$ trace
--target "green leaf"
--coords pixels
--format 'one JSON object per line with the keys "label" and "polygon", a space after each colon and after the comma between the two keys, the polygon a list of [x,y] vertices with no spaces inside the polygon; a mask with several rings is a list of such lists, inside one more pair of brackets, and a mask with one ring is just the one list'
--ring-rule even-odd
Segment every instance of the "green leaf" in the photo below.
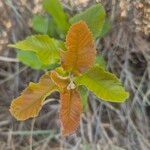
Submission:
{"label": "green leaf", "polygon": [[66,33],[68,31],[69,27],[69,25],[67,21],[67,16],[63,10],[63,9],[60,2],[58,1],[60,0],[44,0],[43,5],[44,8],[46,12],[48,12],[53,18],[60,31],[63,31],[61,32]]}
{"label": "green leaf", "polygon": [[32,20],[32,27],[34,30],[35,31],[38,33],[46,34],[52,37],[54,37],[58,39],[59,37],[59,39],[62,38],[61,35],[64,34],[60,31],[59,30],[54,21],[52,17],[48,16],[43,16],[35,15]]}
{"label": "green leaf", "polygon": [[30,51],[35,52],[38,57],[42,63],[46,65],[51,64],[52,64],[56,63],[59,59],[59,50],[64,48],[64,43],[55,39],[48,37],[50,36],[44,35],[34,35],[36,36],[31,36],[22,41],[18,42],[17,43],[13,45],[8,45],[11,47],[19,49],[25,51]]}
{"label": "green leaf", "polygon": [[35,15],[33,18],[32,23],[32,27],[35,31],[43,34],[47,34],[48,33],[49,23],[49,18],[48,17],[38,16],[40,15]]}
{"label": "green leaf", "polygon": [[78,89],[80,93],[82,104],[84,112],[85,111],[87,107],[88,93],[89,95],[88,90],[85,86],[81,85],[78,87]]}
{"label": "green leaf", "polygon": [[101,32],[100,37],[104,37],[109,31],[111,27],[111,24],[109,18],[105,18],[105,21]]}
{"label": "green leaf", "polygon": [[61,67],[57,67],[55,70],[58,74],[64,77],[69,76],[69,72],[67,72]]}
{"label": "green leaf", "polygon": [[45,65],[41,62],[34,52],[28,51],[22,51],[18,50],[17,53],[17,57],[19,60],[20,61],[24,64],[34,69],[39,70],[51,70],[59,66],[59,64],[55,64]]}
{"label": "green leaf", "polygon": [[96,58],[96,65],[104,69],[105,71],[106,67],[106,63],[102,55],[97,55]]}
{"label": "green leaf", "polygon": [[48,33],[46,33],[52,37],[59,38],[61,38],[61,34],[62,34],[58,29],[58,28],[55,23],[53,18],[50,17],[49,20]]}
{"label": "green leaf", "polygon": [[76,15],[70,19],[70,23],[73,24],[77,22],[82,20],[85,21],[92,32],[95,38],[99,37],[101,33],[101,29],[102,30],[105,19],[105,11],[102,5],[100,4],[96,4],[89,8],[79,14]]}
{"label": "green leaf", "polygon": [[127,99],[129,95],[128,92],[126,92],[122,86],[122,85],[119,79],[114,75],[113,74],[106,71],[100,67],[96,66],[92,68],[91,69],[81,76],[76,78],[75,80],[76,84],[81,85],[85,85],[90,90],[99,98],[106,101],[113,102],[122,102],[126,100],[124,99]]}

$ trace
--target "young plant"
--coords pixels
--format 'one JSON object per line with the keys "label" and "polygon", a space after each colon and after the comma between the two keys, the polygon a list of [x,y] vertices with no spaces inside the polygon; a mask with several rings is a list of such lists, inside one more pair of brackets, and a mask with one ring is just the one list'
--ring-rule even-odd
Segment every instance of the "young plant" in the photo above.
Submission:
{"label": "young plant", "polygon": [[[19,45],[15,46],[20,50],[17,50],[17,58],[24,64],[34,69],[39,70],[50,70],[55,68],[60,65],[60,63],[57,58],[59,57],[57,49],[62,49],[63,43],[59,45],[60,42],[65,40],[66,35],[68,30],[72,24],[76,23],[81,20],[85,21],[92,32],[95,39],[100,38],[106,35],[110,28],[110,23],[108,18],[106,18],[105,11],[102,5],[100,4],[96,4],[79,13],[80,14],[76,14],[72,17],[64,11],[59,0],[44,0],[43,3],[43,8],[46,13],[43,15],[35,15],[33,18],[32,23],[32,27],[34,31],[41,35],[32,36],[28,37],[25,41],[26,43],[31,42],[30,46],[26,47]],[[51,48],[51,46],[56,48],[54,52],[56,57],[52,60],[48,57],[53,57],[52,55],[48,55],[48,56],[47,59],[45,53],[52,53]],[[47,43],[48,47],[45,46]],[[52,37],[54,38],[56,39],[52,39]]]}
{"label": "young plant", "polygon": [[[10,108],[11,114],[18,120],[22,121],[37,116],[45,102],[46,97],[55,91],[60,91],[60,110],[59,114],[60,118],[62,135],[66,136],[75,132],[79,125],[81,113],[85,110],[87,104],[88,90],[92,91],[99,99],[111,102],[124,102],[128,98],[129,94],[124,89],[119,79],[111,73],[106,71],[104,62],[102,56],[96,56],[96,49],[94,41],[98,38],[103,37],[108,31],[110,26],[106,17],[105,19],[105,11],[101,4],[94,5],[86,10],[68,19],[66,14],[63,10],[61,5],[58,0],[44,0],[44,9],[50,14],[50,18],[44,18],[41,16],[34,19],[34,29],[43,34],[39,35],[30,36],[24,40],[9,46],[18,49],[17,54],[18,59],[25,64],[35,69],[41,69],[47,71],[40,79],[38,83],[30,83],[28,87],[24,90],[20,96],[12,101]],[[62,42],[66,34],[66,43]]]}
{"label": "young plant", "polygon": [[[113,102],[122,102],[128,97],[128,93],[125,91],[120,82],[115,75],[106,71],[101,67],[95,64],[96,53],[96,49],[94,44],[94,40],[91,32],[87,25],[85,21],[80,21],[80,22],[73,24],[70,28],[68,33],[66,37],[66,49],[60,50],[61,63],[61,67],[55,69],[43,75],[38,83],[30,83],[29,85],[18,98],[14,99],[11,104],[10,109],[11,114],[18,120],[24,120],[28,119],[32,117],[36,117],[41,109],[47,96],[51,94],[54,91],[60,91],[60,118],[62,133],[65,136],[75,132],[79,124],[81,114],[83,110],[82,100],[81,100],[84,95],[81,96],[82,86],[84,86],[91,91],[99,98],[106,101]],[[58,47],[49,47],[47,43],[44,47],[51,48],[52,53],[45,53],[43,54],[49,60],[54,59],[50,57],[55,55],[53,48],[57,48]],[[26,43],[29,47],[31,42],[25,43],[25,41],[20,43],[16,44],[16,47],[20,46],[24,47]]]}

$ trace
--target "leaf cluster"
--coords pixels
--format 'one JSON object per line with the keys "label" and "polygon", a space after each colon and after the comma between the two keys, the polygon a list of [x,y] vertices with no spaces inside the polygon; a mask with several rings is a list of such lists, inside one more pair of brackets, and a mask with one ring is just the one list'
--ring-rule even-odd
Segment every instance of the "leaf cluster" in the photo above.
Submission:
{"label": "leaf cluster", "polygon": [[[105,11],[102,5],[100,4],[96,4],[78,14],[73,15],[75,16],[71,16],[66,12],[64,11],[62,6],[59,0],[44,0],[43,3],[43,8],[45,12],[45,15],[35,15],[32,20],[32,26],[33,30],[37,33],[37,35],[28,37],[24,40],[14,45],[10,45],[10,46],[18,49],[17,52],[17,57],[19,61],[28,66],[34,69],[39,70],[49,70],[53,69],[58,66],[60,66],[59,57],[59,53],[60,49],[64,49],[62,47],[65,40],[66,35],[71,25],[78,22],[82,20],[86,22],[91,31],[92,32],[95,39],[100,38],[106,35],[110,28],[110,23],[108,18],[106,18]],[[53,50],[52,47],[56,47]],[[48,56],[47,58],[45,57]]]}
{"label": "leaf cluster", "polygon": [[[89,89],[100,99],[110,102],[123,102],[128,98],[129,94],[125,90],[117,77],[105,69],[105,63],[101,56],[96,56],[95,38],[104,36],[107,32],[108,26],[106,25],[108,21],[105,17],[105,11],[101,4],[97,4],[78,14],[69,19],[58,0],[45,0],[43,5],[45,10],[50,14],[50,20],[42,17],[36,17],[33,21],[34,29],[44,34],[40,34],[28,37],[24,40],[9,46],[19,49],[17,56],[22,62],[36,69],[43,69],[48,71],[40,78],[39,83],[30,83],[29,85],[22,93],[19,97],[14,99],[11,104],[10,109],[11,114],[18,120],[25,120],[37,116],[42,107],[47,96],[51,94],[54,91],[60,91],[60,113],[59,113],[61,124],[62,135],[66,136],[75,132],[79,125],[81,113],[86,110],[88,94]],[[50,37],[55,31],[59,34],[59,38]],[[65,43],[63,41],[64,36],[66,36]],[[51,27],[55,30],[50,31]],[[104,27],[107,26],[107,29]]]}

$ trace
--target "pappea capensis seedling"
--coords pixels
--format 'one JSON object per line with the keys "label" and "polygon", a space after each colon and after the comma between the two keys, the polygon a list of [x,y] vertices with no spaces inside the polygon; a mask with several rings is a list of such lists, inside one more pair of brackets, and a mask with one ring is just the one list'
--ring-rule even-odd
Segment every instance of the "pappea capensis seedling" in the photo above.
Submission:
{"label": "pappea capensis seedling", "polygon": [[[28,62],[24,63],[28,65],[29,58],[35,61],[34,63],[30,63],[30,67],[41,69],[47,70],[45,74],[41,76],[38,83],[31,82],[26,89],[22,92],[20,96],[14,99],[11,104],[10,109],[11,114],[18,120],[21,121],[31,118],[36,117],[39,113],[45,103],[46,98],[54,91],[59,91],[60,95],[60,105],[59,116],[61,124],[61,132],[63,136],[69,135],[75,132],[79,125],[81,113],[85,110],[88,94],[88,90],[94,93],[99,99],[110,102],[114,102],[119,103],[124,102],[128,98],[129,94],[125,90],[122,85],[120,80],[113,74],[107,71],[101,65],[96,62],[96,54],[95,39],[99,37],[103,32],[99,32],[99,28],[103,29],[103,23],[105,26],[105,15],[104,10],[100,4],[97,4],[70,19],[71,25],[66,21],[66,17],[61,18],[64,28],[60,28],[58,25],[59,30],[65,33],[69,25],[70,27],[66,36],[65,45],[62,40],[54,39],[47,35],[37,35],[31,36],[22,41],[10,46],[18,49],[23,53],[18,57],[24,58]],[[99,20],[100,22],[98,27],[93,25],[95,21],[92,20]],[[91,18],[89,19],[87,15],[91,13],[95,17],[100,17],[98,18]],[[58,21],[56,18],[54,20],[57,26]],[[96,10],[96,15],[92,12]],[[55,17],[52,11],[52,17]],[[61,7],[59,11],[63,11]],[[47,2],[50,0],[44,0]],[[46,10],[48,9],[46,6]]]}

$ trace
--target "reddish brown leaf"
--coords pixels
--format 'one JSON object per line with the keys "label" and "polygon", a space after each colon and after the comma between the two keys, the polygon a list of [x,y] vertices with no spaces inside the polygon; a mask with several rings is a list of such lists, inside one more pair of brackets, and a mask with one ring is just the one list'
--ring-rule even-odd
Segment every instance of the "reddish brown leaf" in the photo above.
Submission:
{"label": "reddish brown leaf", "polygon": [[52,71],[50,74],[51,77],[54,82],[60,89],[61,90],[60,95],[60,118],[62,131],[62,135],[65,136],[70,134],[76,131],[77,127],[79,126],[80,116],[82,112],[82,108],[81,99],[79,93],[76,89],[72,89],[68,90],[68,84],[69,86],[71,82],[72,83],[69,79],[70,78],[60,76],[56,71]]}
{"label": "reddish brown leaf", "polygon": [[42,107],[43,102],[48,95],[56,89],[56,87],[48,75],[46,75],[46,74],[42,76],[39,82],[40,83],[30,83],[28,87],[22,92],[21,96],[20,96],[12,101],[10,108],[10,111],[13,116],[18,120],[25,120],[32,117],[36,117],[41,109]]}
{"label": "reddish brown leaf", "polygon": [[67,51],[62,51],[61,53],[62,63],[62,67],[67,71],[69,71],[75,74],[79,74],[83,73],[89,69],[91,67],[92,67],[95,61],[96,54],[96,50],[94,45],[94,41],[91,33],[87,25],[84,21],[81,21],[71,26],[66,38],[66,43]]}
{"label": "reddish brown leaf", "polygon": [[69,78],[67,77],[63,77],[59,75],[56,71],[51,71],[50,74],[50,76],[53,81],[56,85],[56,87],[57,85],[62,92],[65,88],[66,88],[69,83]]}
{"label": "reddish brown leaf", "polygon": [[60,113],[60,117],[62,128],[62,135],[65,136],[66,136],[75,132],[79,125],[80,121],[80,116],[82,112],[82,108],[81,99],[78,91],[76,90],[66,90],[62,93],[61,94],[61,104]]}

